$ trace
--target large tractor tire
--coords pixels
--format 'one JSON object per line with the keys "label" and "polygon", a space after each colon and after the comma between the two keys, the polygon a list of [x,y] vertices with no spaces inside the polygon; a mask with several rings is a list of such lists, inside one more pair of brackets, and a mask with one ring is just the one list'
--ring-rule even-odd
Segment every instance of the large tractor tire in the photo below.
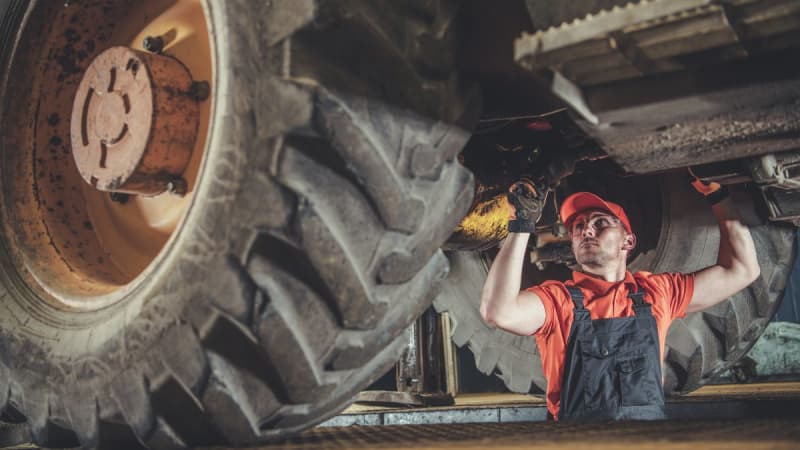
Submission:
{"label": "large tractor tire", "polygon": [[[705,384],[744,356],[764,330],[778,306],[790,274],[795,255],[795,232],[791,226],[760,221],[754,209],[756,202],[754,197],[742,193],[734,197],[745,217],[756,245],[761,274],[748,288],[706,311],[691,314],[674,322],[668,333],[665,360],[665,392],[672,394],[687,393]],[[490,264],[486,256],[475,252],[450,252],[451,269],[444,291],[433,303],[439,312],[447,311],[453,322],[453,341],[460,346],[467,345],[473,352],[479,369],[487,374],[495,373],[503,379],[509,390],[522,393],[547,389],[534,337],[521,337],[490,327],[483,322],[478,312],[481,288]],[[652,192],[638,188],[625,190],[628,194],[642,192],[641,202],[620,200],[632,218],[660,214],[660,223],[650,228],[658,230],[655,236],[644,239],[654,244],[631,260],[630,271],[644,270],[656,273],[671,271],[689,273],[714,264],[717,256],[719,237],[718,228],[707,204],[687,183],[683,175],[659,178],[662,202],[652,202]],[[649,232],[634,224],[634,231],[644,234]],[[651,211],[631,211],[641,205]],[[641,223],[652,222],[645,218]]]}
{"label": "large tractor tire", "polygon": [[[474,189],[472,175],[456,161],[478,109],[473,90],[465,88],[454,75],[458,1],[314,1],[310,0],[198,2],[208,28],[212,66],[206,138],[181,218],[160,247],[141,267],[124,267],[125,255],[111,254],[91,211],[109,195],[92,191],[77,174],[70,150],[70,113],[76,89],[93,57],[111,45],[131,45],[141,26],[168,7],[183,7],[182,1],[14,1],[0,23],[0,59],[2,70],[0,122],[2,241],[0,256],[0,401],[6,419],[25,418],[37,443],[47,447],[158,448],[253,444],[284,437],[325,420],[343,409],[357,392],[394,365],[405,344],[396,338],[432,302],[448,272],[448,261],[439,248],[469,208]],[[124,205],[109,203],[109,212],[147,200],[134,198]]]}

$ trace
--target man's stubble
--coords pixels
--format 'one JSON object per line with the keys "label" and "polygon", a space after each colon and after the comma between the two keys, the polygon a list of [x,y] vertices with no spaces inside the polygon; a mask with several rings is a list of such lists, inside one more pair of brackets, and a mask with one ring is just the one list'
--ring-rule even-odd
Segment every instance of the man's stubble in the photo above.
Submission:
{"label": "man's stubble", "polygon": [[579,265],[595,268],[603,267],[607,264],[615,259],[613,254],[598,245],[593,247],[582,248],[574,252],[577,261]]}

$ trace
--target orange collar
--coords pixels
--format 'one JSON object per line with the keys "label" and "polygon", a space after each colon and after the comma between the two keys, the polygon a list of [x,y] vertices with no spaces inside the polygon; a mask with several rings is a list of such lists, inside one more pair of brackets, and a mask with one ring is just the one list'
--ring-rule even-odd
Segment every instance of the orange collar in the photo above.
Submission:
{"label": "orange collar", "polygon": [[607,293],[612,289],[617,287],[620,283],[624,283],[629,293],[638,291],[637,282],[630,271],[626,271],[624,279],[619,282],[610,282],[583,272],[573,271],[572,273],[573,283],[575,286],[586,289],[598,295],[603,295]]}

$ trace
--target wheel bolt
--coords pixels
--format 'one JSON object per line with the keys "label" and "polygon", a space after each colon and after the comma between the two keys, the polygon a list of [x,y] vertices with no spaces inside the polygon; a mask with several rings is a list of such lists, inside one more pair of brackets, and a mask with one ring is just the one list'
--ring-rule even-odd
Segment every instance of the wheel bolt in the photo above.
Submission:
{"label": "wheel bolt", "polygon": [[164,46],[164,38],[157,36],[156,37],[150,36],[146,36],[143,41],[143,48],[149,52],[156,53],[160,54],[163,50]]}
{"label": "wheel bolt", "polygon": [[185,196],[187,192],[188,188],[187,183],[183,178],[178,177],[171,180],[167,183],[167,191],[171,194],[181,197]]}
{"label": "wheel bolt", "polygon": [[188,94],[193,98],[198,101],[203,101],[209,98],[210,92],[210,84],[206,81],[193,81],[189,90]]}

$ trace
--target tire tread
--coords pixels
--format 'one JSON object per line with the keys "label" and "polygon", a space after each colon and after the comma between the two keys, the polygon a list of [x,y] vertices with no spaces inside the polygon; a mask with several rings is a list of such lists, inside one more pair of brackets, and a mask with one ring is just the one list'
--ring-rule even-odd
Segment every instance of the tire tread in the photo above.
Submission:
{"label": "tire tread", "polygon": [[[257,90],[270,104],[256,105],[237,93],[231,96],[233,115],[222,118],[227,128],[253,139],[253,162],[235,154],[216,166],[208,196],[219,190],[228,194],[212,200],[223,205],[249,193],[228,193],[243,186],[241,166],[254,163],[282,199],[277,212],[254,202],[256,209],[240,213],[254,224],[241,239],[249,243],[235,249],[214,241],[207,230],[217,225],[204,218],[194,228],[201,234],[185,257],[197,266],[219,256],[221,263],[212,267],[214,285],[173,311],[163,307],[163,320],[169,321],[152,347],[137,351],[135,362],[132,348],[121,349],[131,366],[107,382],[111,393],[97,400],[98,410],[80,411],[81,418],[71,420],[85,446],[133,445],[132,440],[150,448],[186,448],[200,445],[251,444],[274,439],[319,422],[344,407],[358,389],[392,364],[403,347],[395,339],[432,302],[447,272],[449,263],[438,248],[470,205],[473,179],[455,158],[470,135],[453,123],[474,118],[476,103],[461,101],[464,92],[456,76],[439,77],[419,69],[420,36],[426,35],[424,45],[432,45],[431,32],[443,38],[456,9],[428,1],[427,21],[394,19],[368,2],[332,2],[343,14],[326,16],[329,6],[313,0],[269,2],[249,7],[243,0],[231,0],[224,8],[269,12],[271,28],[257,37],[252,30],[236,30],[231,42],[255,52],[252,62],[237,60],[231,69],[238,83],[258,72]],[[403,84],[391,88],[340,63],[322,76],[305,78],[293,69],[305,63],[324,68],[326,59],[303,45],[333,30],[359,40],[364,27],[370,28],[371,49],[384,53],[378,61],[391,62]],[[348,82],[362,79],[387,102],[342,94],[330,80],[340,77]],[[411,99],[410,110],[388,106],[396,98]],[[232,13],[227,17],[233,25],[249,23],[249,17]],[[29,419],[48,414],[25,403]],[[277,57],[285,58],[277,71],[267,67]],[[389,33],[401,33],[409,40],[395,41]],[[39,426],[39,443],[48,443]],[[336,152],[336,158],[319,152]]]}

